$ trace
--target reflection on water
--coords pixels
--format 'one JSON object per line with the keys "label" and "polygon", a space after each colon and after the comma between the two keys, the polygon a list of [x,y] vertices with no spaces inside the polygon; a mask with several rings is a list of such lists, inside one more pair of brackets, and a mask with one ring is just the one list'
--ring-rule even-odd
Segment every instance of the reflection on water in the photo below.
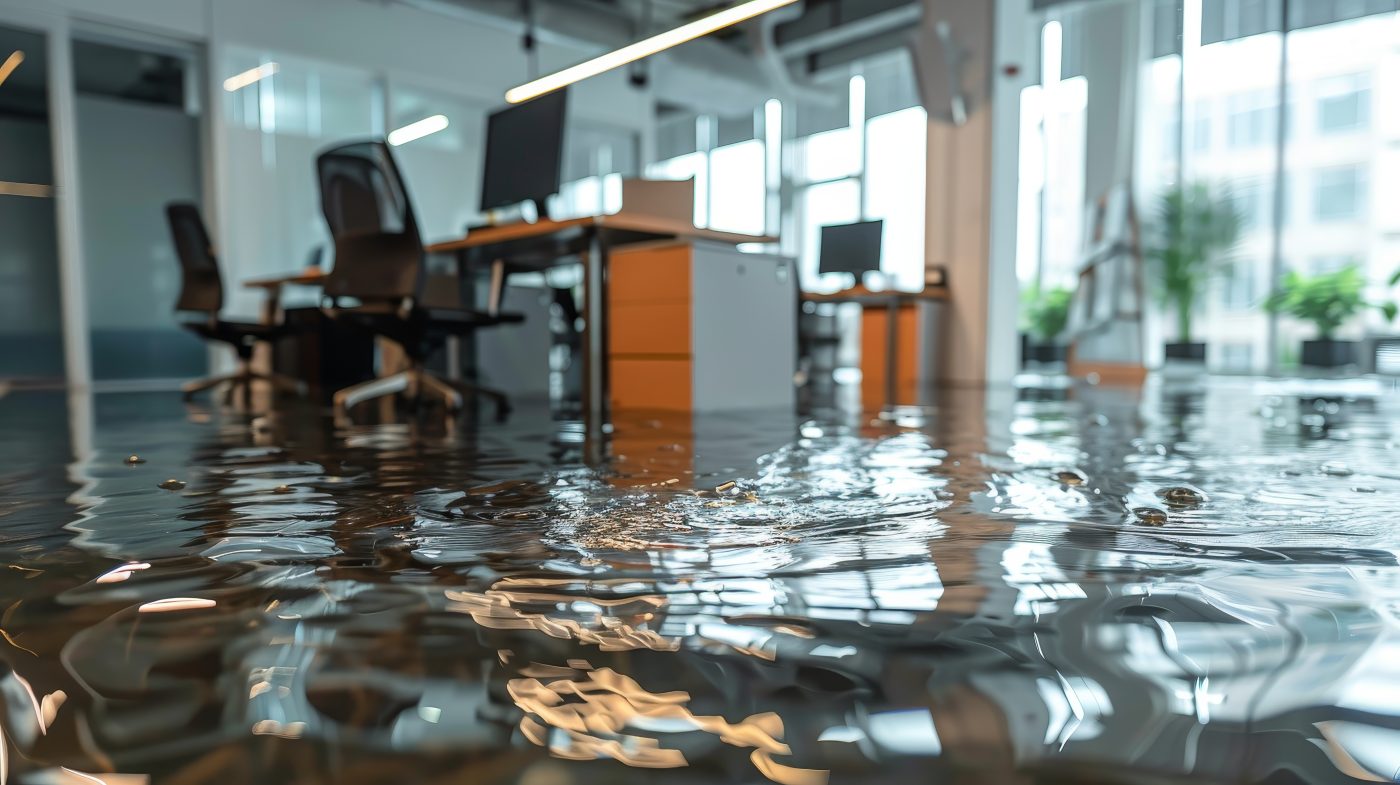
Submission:
{"label": "reflection on water", "polygon": [[257,418],[182,407],[175,396],[14,393],[0,400],[0,748],[0,782],[470,782],[539,785],[665,781],[797,784],[936,781],[1269,782],[1393,781],[1400,776],[1400,448],[1400,396],[1393,391],[1225,381],[1196,389],[958,392],[880,420],[846,413],[620,418],[603,465],[585,462],[580,428],[524,412],[509,424],[450,428],[430,422],[340,426],[310,408]]}

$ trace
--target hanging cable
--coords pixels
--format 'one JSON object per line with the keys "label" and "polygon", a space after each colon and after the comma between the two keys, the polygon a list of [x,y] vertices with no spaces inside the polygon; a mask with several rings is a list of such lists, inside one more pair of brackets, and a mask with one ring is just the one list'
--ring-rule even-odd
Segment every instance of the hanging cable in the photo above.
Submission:
{"label": "hanging cable", "polygon": [[522,39],[522,48],[526,51],[528,79],[533,80],[539,77],[539,61],[537,27],[533,0],[521,0],[522,16],[525,22],[524,31]]}
{"label": "hanging cable", "polygon": [[[636,89],[644,89],[649,83],[649,68],[647,59],[642,59],[634,62],[629,69],[629,81]],[[642,7],[640,20],[636,38],[641,39],[649,36],[653,29],[653,0],[641,0]]]}

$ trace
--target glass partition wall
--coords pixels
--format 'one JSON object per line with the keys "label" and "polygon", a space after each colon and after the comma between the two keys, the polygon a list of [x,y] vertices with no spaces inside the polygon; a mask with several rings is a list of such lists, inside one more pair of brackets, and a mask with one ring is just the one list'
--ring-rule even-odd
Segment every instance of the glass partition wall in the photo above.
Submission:
{"label": "glass partition wall", "polygon": [[48,41],[42,33],[0,25],[0,383],[16,380],[55,383],[64,379],[65,368],[55,189],[49,105]]}
{"label": "glass partition wall", "polygon": [[203,100],[201,59],[192,47],[148,40],[139,42],[86,30],[72,45],[76,142],[84,279],[92,379],[97,382],[187,379],[205,374],[208,362],[207,344],[178,324],[174,310],[182,278],[163,208],[173,201],[202,202],[202,130]]}
{"label": "glass partition wall", "polygon": [[[1177,187],[1206,187],[1215,202],[1232,206],[1240,221],[1237,240],[1204,283],[1193,328],[1195,340],[1207,342],[1210,369],[1230,373],[1286,373],[1297,368],[1300,341],[1315,337],[1314,327],[1267,311],[1263,304],[1291,270],[1310,277],[1354,265],[1364,274],[1369,299],[1387,297],[1386,280],[1400,265],[1400,214],[1391,208],[1400,178],[1400,114],[1385,111],[1387,98],[1400,84],[1395,45],[1400,39],[1400,7],[1395,0],[1153,0],[1138,5],[1141,31],[1133,177],[1140,218],[1148,227],[1157,218],[1162,197]],[[1081,132],[1084,86],[1075,81],[1095,78],[1078,67],[1089,44],[1082,32],[1112,2],[1056,4],[1039,21],[1040,82],[1023,93],[1018,274],[1024,284],[1072,285],[1083,243],[1077,229],[1090,196],[1073,188],[1083,177],[1085,139]],[[1346,324],[1337,335],[1345,339],[1400,331],[1373,310]],[[1159,343],[1175,336],[1175,323],[1151,297],[1152,277],[1149,269],[1149,308]],[[1149,360],[1162,350],[1148,345]]]}

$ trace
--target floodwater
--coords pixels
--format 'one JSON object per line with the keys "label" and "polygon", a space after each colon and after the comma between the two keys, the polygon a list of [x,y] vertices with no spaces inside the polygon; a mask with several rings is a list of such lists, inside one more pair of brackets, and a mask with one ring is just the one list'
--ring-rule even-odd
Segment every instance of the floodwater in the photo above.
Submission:
{"label": "floodwater", "polygon": [[340,425],[306,403],[260,418],[180,403],[176,395],[13,392],[0,400],[0,780],[15,783],[676,783],[1309,782],[1394,781],[1400,773],[1400,393],[1378,384],[1326,385],[1241,380],[1128,392],[1092,388],[946,393],[889,421],[850,413],[619,417],[606,461],[587,461],[581,428],[522,407],[510,423]]}

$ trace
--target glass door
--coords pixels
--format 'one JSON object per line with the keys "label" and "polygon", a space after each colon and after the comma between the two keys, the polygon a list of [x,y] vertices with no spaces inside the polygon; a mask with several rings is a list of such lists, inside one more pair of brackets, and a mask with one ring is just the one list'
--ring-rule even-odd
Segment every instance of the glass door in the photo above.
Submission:
{"label": "glass door", "polygon": [[85,33],[72,43],[77,161],[80,181],[81,228],[92,378],[96,381],[185,379],[205,374],[209,355],[203,342],[177,323],[174,307],[182,281],[164,210],[173,201],[198,203],[201,190],[201,104],[194,50],[152,41],[133,42],[96,33]]}
{"label": "glass door", "polygon": [[56,207],[48,93],[47,44],[45,35],[0,25],[0,239],[0,340],[0,380],[61,383],[65,374]]}

